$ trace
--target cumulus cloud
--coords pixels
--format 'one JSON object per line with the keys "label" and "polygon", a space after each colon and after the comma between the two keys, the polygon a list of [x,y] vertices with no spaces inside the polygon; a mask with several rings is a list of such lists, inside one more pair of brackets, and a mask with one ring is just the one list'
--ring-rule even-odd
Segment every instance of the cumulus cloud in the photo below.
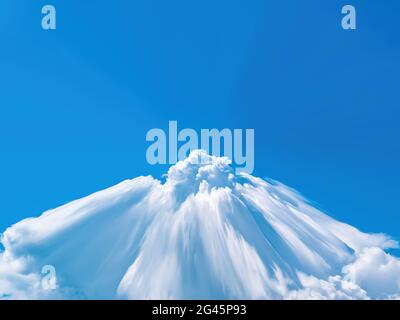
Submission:
{"label": "cumulus cloud", "polygon": [[362,289],[356,284],[353,282],[345,280],[339,275],[327,277],[329,279],[324,280],[311,276],[300,273],[298,275],[303,289],[290,291],[286,298],[300,300],[308,299],[317,300],[339,300],[360,299],[364,300],[369,299],[366,291]]}
{"label": "cumulus cloud", "polygon": [[400,293],[400,260],[384,252],[381,248],[375,247],[362,249],[362,252],[358,253],[355,261],[343,268],[344,279],[353,283],[355,283],[364,288],[371,296],[379,298],[394,297]]}
{"label": "cumulus cloud", "polygon": [[[151,177],[139,177],[46,212],[38,217],[24,220],[7,229],[0,238],[5,250],[0,253],[0,299],[88,298],[135,299],[382,299],[394,299],[400,297],[400,260],[384,251],[398,244],[384,234],[368,234],[333,219],[317,209],[293,189],[274,181],[268,181],[245,174],[234,174],[228,159],[209,156],[201,151],[195,151],[185,160],[170,168],[164,183]],[[55,290],[43,289],[41,269],[45,265],[53,265],[57,273],[57,286]]]}

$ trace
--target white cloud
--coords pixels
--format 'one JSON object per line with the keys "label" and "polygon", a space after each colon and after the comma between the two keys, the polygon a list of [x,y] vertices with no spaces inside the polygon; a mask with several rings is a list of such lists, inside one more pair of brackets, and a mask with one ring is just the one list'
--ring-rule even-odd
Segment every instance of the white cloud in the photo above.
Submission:
{"label": "white cloud", "polygon": [[289,292],[286,298],[300,300],[310,299],[317,300],[333,300],[364,299],[369,299],[366,291],[362,289],[356,284],[354,282],[343,280],[341,276],[331,276],[325,280],[319,279],[313,276],[308,276],[304,274],[298,274],[303,288],[302,289]]}
{"label": "white cloud", "polygon": [[[190,299],[194,298],[273,299],[394,299],[400,296],[399,276],[400,272],[400,260],[383,251],[398,244],[384,234],[366,234],[346,224],[334,220],[315,208],[295,191],[279,183],[266,181],[244,174],[234,175],[227,159],[212,157],[198,151],[185,160],[170,168],[165,184],[151,177],[139,177],[46,212],[39,217],[23,220],[5,231],[2,240],[5,250],[0,255],[0,298],[127,298],[150,299],[161,298]],[[53,291],[42,290],[40,269],[45,265],[52,265],[56,268],[58,288]]]}
{"label": "white cloud", "polygon": [[394,297],[400,293],[400,260],[384,252],[381,248],[375,247],[365,248],[362,252],[358,254],[356,259],[353,263],[343,267],[344,279],[357,284],[366,290],[371,296],[379,298]]}

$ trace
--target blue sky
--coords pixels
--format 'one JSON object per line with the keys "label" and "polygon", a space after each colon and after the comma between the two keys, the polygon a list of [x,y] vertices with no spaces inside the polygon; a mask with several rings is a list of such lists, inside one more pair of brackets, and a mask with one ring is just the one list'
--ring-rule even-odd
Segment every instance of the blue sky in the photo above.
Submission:
{"label": "blue sky", "polygon": [[[45,1],[3,0],[0,5],[0,150],[1,203],[0,230],[22,219],[133,177],[150,174],[160,178],[167,168],[147,165],[145,155],[147,130],[158,127],[167,129],[169,120],[177,120],[181,128],[255,128],[255,175],[279,180],[297,189],[333,216],[367,231],[385,232],[400,240],[400,222],[398,205],[400,172],[399,80],[400,68],[400,2],[396,0],[344,1],[293,0],[227,1],[197,1],[49,0]],[[57,7],[57,31],[48,32],[41,30],[41,7],[49,2]],[[341,7],[349,2],[357,8],[357,31],[345,31],[340,28]]]}

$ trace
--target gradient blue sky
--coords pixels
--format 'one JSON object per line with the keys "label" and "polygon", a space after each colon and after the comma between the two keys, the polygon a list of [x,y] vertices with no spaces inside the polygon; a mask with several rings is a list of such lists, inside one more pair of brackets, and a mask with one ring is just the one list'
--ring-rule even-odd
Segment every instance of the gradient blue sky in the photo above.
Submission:
{"label": "gradient blue sky", "polygon": [[[256,135],[255,154],[256,158],[255,175],[279,180],[297,189],[333,216],[367,231],[385,232],[400,240],[400,220],[398,207],[400,171],[399,81],[400,69],[400,0],[340,1],[301,0],[211,1],[46,0],[2,0],[0,4],[0,168],[1,186],[0,231],[25,217],[37,215],[44,211],[129,178],[150,174],[160,177],[167,167],[152,167],[145,162],[146,132],[155,127],[167,128],[169,120],[177,120],[181,128],[254,128]],[[58,29],[54,32],[43,31],[40,26],[42,6],[51,3],[58,8]],[[355,5],[358,13],[358,31],[344,31],[340,27],[341,7],[348,3]]]}

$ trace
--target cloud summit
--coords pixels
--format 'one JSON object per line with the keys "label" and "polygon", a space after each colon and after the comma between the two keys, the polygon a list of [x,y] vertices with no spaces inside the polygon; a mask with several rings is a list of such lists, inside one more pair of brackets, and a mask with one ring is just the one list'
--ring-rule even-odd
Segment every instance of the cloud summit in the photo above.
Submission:
{"label": "cloud summit", "polygon": [[[26,219],[7,229],[0,238],[4,248],[0,255],[0,299],[44,299],[48,298],[79,299],[107,298],[112,299],[376,299],[395,299],[400,297],[400,260],[387,253],[386,249],[396,247],[397,243],[385,235],[363,233],[351,226],[337,221],[321,212],[295,191],[277,182],[263,180],[244,173],[235,174],[228,159],[209,156],[201,151],[193,151],[188,158],[171,167],[164,183],[151,177],[139,177],[43,213],[40,217]],[[46,265],[54,266],[57,273],[57,285],[53,291],[43,288],[41,269]]]}

